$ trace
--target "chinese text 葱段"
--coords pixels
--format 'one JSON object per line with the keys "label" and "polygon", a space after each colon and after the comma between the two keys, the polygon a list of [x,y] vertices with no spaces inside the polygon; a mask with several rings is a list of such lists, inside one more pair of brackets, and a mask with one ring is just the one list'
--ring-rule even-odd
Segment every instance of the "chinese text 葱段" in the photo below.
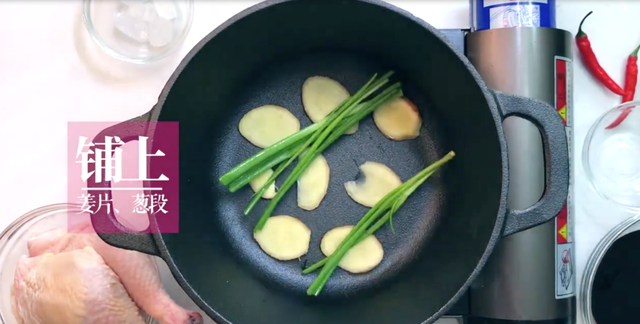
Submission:
{"label": "chinese text \u8471\u6bb5", "polygon": [[[154,215],[160,212],[165,214],[168,212],[165,208],[167,200],[164,194],[158,194],[155,193],[151,194],[137,194],[134,196],[134,206],[132,211],[133,213]],[[108,193],[100,194],[96,195],[89,193],[80,195],[79,197],[82,203],[80,212],[93,214],[99,211],[103,208],[105,208],[107,213],[120,213],[113,205],[113,202]]]}

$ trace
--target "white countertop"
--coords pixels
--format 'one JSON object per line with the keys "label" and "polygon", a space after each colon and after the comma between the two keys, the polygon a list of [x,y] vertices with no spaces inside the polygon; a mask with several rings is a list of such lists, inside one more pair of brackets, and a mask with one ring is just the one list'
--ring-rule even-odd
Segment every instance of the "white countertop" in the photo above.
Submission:
{"label": "white countertop", "polygon": [[[0,215],[0,230],[28,211],[49,204],[66,202],[66,121],[122,121],[143,113],[150,109],[168,78],[183,56],[205,35],[234,14],[258,1],[220,1],[196,0],[194,24],[188,38],[179,53],[151,74],[142,72],[123,77],[122,71],[110,65],[107,73],[97,73],[105,68],[85,63],[95,58],[95,53],[91,51],[80,15],[80,1],[15,1],[0,1],[0,139],[0,201],[3,209]],[[585,262],[596,243],[608,230],[630,214],[603,201],[588,187],[580,159],[583,141],[590,125],[601,114],[618,103],[619,97],[611,94],[588,76],[580,61],[576,59],[574,77],[575,105],[574,146],[576,181],[576,219],[577,277],[581,276]],[[640,10],[640,2],[634,0],[618,1],[593,1],[557,0],[557,27],[575,33],[580,20],[590,10],[594,11],[585,26],[601,63],[617,82],[623,83],[623,71],[627,56],[640,42],[640,21],[636,18]],[[469,9],[467,0],[416,1],[390,1],[412,12],[438,28],[469,28]]]}

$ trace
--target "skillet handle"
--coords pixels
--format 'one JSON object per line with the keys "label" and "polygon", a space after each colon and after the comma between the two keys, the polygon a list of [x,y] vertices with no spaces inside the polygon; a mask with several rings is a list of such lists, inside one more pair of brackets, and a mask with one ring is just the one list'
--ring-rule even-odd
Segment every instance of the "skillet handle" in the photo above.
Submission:
{"label": "skillet handle", "polygon": [[545,186],[542,198],[532,206],[523,210],[508,210],[503,235],[505,236],[516,233],[546,222],[556,217],[567,201],[570,181],[568,142],[564,123],[559,115],[553,107],[544,102],[524,97],[509,95],[493,90],[493,92],[504,119],[510,116],[517,116],[530,121],[540,130],[542,137],[545,165]]}
{"label": "skillet handle", "polygon": [[[133,231],[120,224],[111,210],[107,210],[107,208],[100,208],[94,213],[90,214],[92,226],[99,237],[108,244],[119,248],[136,251],[156,256],[161,255],[151,233],[142,233]],[[94,149],[104,149],[105,137],[110,136],[118,136],[125,143],[135,140],[147,134],[149,122],[154,108],[142,115],[112,126],[101,131],[92,141],[95,145]],[[110,182],[96,183],[94,176],[88,178],[87,183],[89,188],[102,188],[96,190],[92,189],[90,193],[96,196],[105,194],[111,196]],[[89,163],[89,172],[95,171],[95,164]],[[103,172],[103,170],[99,170],[96,172]]]}

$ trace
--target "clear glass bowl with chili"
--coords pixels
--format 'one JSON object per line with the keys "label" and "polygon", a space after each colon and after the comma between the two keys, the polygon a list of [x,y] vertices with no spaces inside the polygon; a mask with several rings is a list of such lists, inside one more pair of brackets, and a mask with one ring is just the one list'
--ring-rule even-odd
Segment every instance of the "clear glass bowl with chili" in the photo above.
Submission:
{"label": "clear glass bowl with chili", "polygon": [[606,112],[592,125],[586,137],[582,154],[582,163],[591,186],[603,198],[618,204],[632,211],[640,211],[640,112],[636,106],[640,106],[640,101],[635,101],[622,104]]}

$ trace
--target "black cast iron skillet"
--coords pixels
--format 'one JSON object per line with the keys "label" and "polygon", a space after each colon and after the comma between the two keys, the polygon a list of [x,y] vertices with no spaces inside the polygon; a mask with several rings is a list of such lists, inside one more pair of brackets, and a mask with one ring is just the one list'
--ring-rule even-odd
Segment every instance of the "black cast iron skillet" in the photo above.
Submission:
{"label": "black cast iron skillet", "polygon": [[[316,324],[361,323],[394,324],[432,323],[452,305],[479,272],[501,236],[524,230],[553,218],[562,207],[568,192],[568,153],[563,124],[553,108],[541,102],[503,94],[488,89],[463,54],[455,51],[437,30],[412,15],[380,0],[279,0],[260,3],[236,15],[205,38],[187,56],[163,89],[156,107],[133,121],[180,121],[180,234],[136,234],[115,223],[112,215],[96,214],[91,218],[102,239],[115,246],[160,256],[167,262],[176,279],[194,301],[218,323],[250,324],[293,323]],[[300,262],[278,262],[265,255],[252,239],[252,229],[265,202],[248,218],[241,214],[251,195],[250,188],[231,195],[217,182],[219,176],[258,150],[240,136],[236,126],[244,113],[257,106],[271,103],[287,107],[300,119],[303,127],[311,123],[302,110],[300,91],[304,79],[315,74],[335,78],[354,93],[374,72],[383,73],[393,68],[408,98],[416,103],[425,122],[418,139],[401,142],[388,141],[377,131],[370,117],[361,122],[358,132],[342,139],[324,153],[332,169],[328,195],[317,210],[308,213],[296,207],[293,189],[275,211],[300,217],[313,231],[309,254]],[[395,235],[386,227],[376,234],[386,249],[383,263],[368,274],[350,275],[338,269],[319,297],[307,297],[305,291],[316,275],[301,275],[301,263],[320,260],[319,242],[323,234],[332,227],[356,223],[368,210],[347,198],[342,184],[356,176],[358,165],[368,160],[386,163],[405,180],[450,150],[458,156],[416,192],[394,217]],[[546,192],[539,202],[525,211],[507,210],[508,160],[502,122],[510,114],[527,118],[537,125],[543,135],[546,164]],[[115,134],[128,141],[148,132],[125,123],[103,131],[97,138]],[[151,172],[161,167],[161,160],[151,160]]]}

